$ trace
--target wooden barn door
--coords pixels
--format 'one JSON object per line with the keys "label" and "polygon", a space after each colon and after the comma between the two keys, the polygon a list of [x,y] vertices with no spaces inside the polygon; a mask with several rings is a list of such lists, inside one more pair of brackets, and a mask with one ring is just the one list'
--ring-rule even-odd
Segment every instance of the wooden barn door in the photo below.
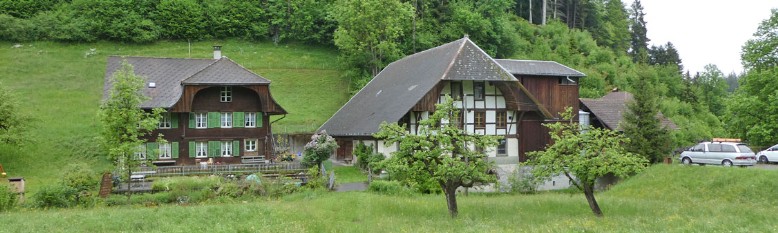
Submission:
{"label": "wooden barn door", "polygon": [[524,162],[527,160],[526,153],[532,151],[543,150],[548,142],[548,131],[545,127],[541,125],[542,121],[538,120],[522,120],[520,130],[519,161]]}
{"label": "wooden barn door", "polygon": [[338,140],[338,146],[339,146],[336,153],[337,155],[336,159],[340,161],[349,161],[347,162],[353,161],[352,149],[353,145],[353,141],[349,139],[350,140]]}

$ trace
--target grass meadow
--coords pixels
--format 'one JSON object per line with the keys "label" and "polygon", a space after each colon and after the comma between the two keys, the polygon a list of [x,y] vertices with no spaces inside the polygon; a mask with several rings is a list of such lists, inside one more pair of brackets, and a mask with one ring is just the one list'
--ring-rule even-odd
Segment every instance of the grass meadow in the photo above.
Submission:
{"label": "grass meadow", "polygon": [[773,196],[778,188],[774,181],[778,178],[778,172],[770,170],[712,167],[686,167],[678,165],[655,165],[644,172],[596,195],[605,215],[602,219],[594,217],[581,193],[497,194],[473,194],[458,197],[460,216],[452,220],[448,215],[443,195],[413,195],[394,196],[365,192],[303,192],[276,199],[258,199],[238,201],[226,201],[184,206],[179,205],[114,207],[100,207],[89,209],[21,210],[0,214],[0,232],[201,232],[205,231],[226,232],[777,232],[778,228],[775,206],[778,202]]}
{"label": "grass meadow", "polygon": [[222,45],[222,54],[271,81],[271,91],[274,98],[290,113],[272,125],[275,133],[313,132],[317,128],[348,100],[348,80],[344,78],[338,64],[336,49],[298,45],[275,45],[271,43],[254,43],[239,41],[206,41],[189,44],[185,42],[162,42],[145,45],[137,45],[107,42],[70,44],[49,42],[22,43],[18,46],[14,43],[0,42],[0,84],[15,92],[22,106],[22,111],[35,117],[31,136],[35,141],[22,147],[0,146],[0,162],[11,177],[21,176],[26,179],[28,193],[33,193],[43,185],[54,183],[68,164],[81,162],[89,164],[98,172],[110,169],[110,163],[101,155],[95,154],[100,126],[96,117],[102,94],[107,55],[194,58],[212,58],[212,45]]}

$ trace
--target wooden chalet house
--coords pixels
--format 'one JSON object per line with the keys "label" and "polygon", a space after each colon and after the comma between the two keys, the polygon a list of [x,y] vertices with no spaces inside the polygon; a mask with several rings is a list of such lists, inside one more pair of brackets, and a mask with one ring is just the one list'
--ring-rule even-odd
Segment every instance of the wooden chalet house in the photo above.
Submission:
{"label": "wooden chalet house", "polygon": [[[133,66],[135,74],[146,79],[143,94],[150,98],[139,107],[146,110],[161,108],[167,110],[160,123],[159,127],[137,153],[139,157],[152,160],[157,165],[189,165],[209,161],[215,163],[249,163],[264,162],[272,157],[272,132],[269,116],[288,113],[272,98],[270,91],[270,81],[250,71],[226,57],[222,57],[219,45],[214,47],[214,59],[155,58],[147,57],[124,57],[112,56],[108,58],[106,72],[103,99],[109,98],[113,73],[119,69],[124,59]],[[157,133],[163,134],[168,143],[155,143]]]}
{"label": "wooden chalet house", "polygon": [[549,142],[548,130],[540,124],[560,119],[558,113],[568,106],[578,110],[578,79],[585,74],[555,62],[519,60],[496,60],[491,57],[467,37],[408,56],[390,64],[375,77],[340,109],[320,128],[337,139],[340,147],[335,153],[338,160],[353,160],[352,150],[359,143],[372,144],[376,151],[387,155],[396,150],[396,145],[387,145],[372,137],[382,122],[407,123],[409,132],[416,132],[419,121],[428,117],[435,109],[435,104],[440,103],[447,94],[455,98],[455,105],[461,109],[459,124],[470,134],[500,135],[505,137],[496,148],[491,148],[489,158],[500,163],[514,163],[525,160],[525,152],[543,149]]}

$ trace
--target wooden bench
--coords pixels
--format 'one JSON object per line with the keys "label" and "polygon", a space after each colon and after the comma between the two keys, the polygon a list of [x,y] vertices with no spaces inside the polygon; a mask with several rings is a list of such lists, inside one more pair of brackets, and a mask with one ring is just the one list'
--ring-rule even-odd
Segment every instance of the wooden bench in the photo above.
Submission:
{"label": "wooden bench", "polygon": [[241,159],[241,163],[247,164],[258,163],[265,163],[265,157],[263,156],[243,156]]}

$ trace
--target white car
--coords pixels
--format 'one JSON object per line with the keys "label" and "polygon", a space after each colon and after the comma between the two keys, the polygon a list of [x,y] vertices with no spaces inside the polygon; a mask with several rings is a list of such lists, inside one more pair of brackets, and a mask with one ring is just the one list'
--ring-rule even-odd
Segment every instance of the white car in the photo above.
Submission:
{"label": "white car", "polygon": [[702,142],[693,147],[692,147],[681,153],[680,158],[681,162],[686,165],[694,164],[698,164],[702,165],[707,164],[719,164],[725,166],[731,166],[735,165],[740,166],[750,166],[755,165],[757,161],[755,155],[746,144],[735,142]]}
{"label": "white car", "polygon": [[778,144],[761,151],[756,154],[758,161],[762,163],[771,163],[778,162]]}

